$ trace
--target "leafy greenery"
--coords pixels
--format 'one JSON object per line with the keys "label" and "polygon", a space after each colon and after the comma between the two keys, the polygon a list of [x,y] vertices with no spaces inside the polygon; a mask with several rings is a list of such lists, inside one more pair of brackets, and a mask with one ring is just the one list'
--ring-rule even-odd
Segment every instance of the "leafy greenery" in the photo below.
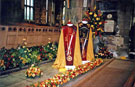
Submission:
{"label": "leafy greenery", "polygon": [[43,46],[37,46],[29,47],[29,48],[25,46],[20,46],[16,49],[6,49],[4,48],[0,49],[0,71],[1,71],[17,67],[20,67],[21,68],[26,65],[29,65],[41,62],[41,61],[50,60],[54,60],[52,59],[56,58],[56,56],[58,45],[57,43],[48,43],[47,45]]}

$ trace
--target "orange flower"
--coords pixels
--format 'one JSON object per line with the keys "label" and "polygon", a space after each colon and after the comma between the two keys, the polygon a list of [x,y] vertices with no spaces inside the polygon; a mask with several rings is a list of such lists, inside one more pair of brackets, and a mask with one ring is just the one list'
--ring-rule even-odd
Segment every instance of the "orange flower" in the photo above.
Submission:
{"label": "orange flower", "polygon": [[40,60],[40,56],[41,55],[37,56],[37,59]]}
{"label": "orange flower", "polygon": [[0,60],[0,66],[3,66],[4,64],[4,60]]}
{"label": "orange flower", "polygon": [[35,82],[34,87],[38,87],[38,83],[36,83]]}
{"label": "orange flower", "polygon": [[56,85],[51,86],[54,87],[56,87]]}

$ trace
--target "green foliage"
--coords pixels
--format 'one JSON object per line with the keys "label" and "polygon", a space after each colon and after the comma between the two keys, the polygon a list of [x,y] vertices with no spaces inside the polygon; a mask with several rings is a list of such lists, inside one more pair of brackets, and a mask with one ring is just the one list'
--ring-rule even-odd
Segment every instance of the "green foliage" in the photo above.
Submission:
{"label": "green foliage", "polygon": [[52,59],[56,58],[56,56],[58,45],[57,43],[48,43],[47,45],[43,46],[37,46],[29,47],[29,48],[25,46],[20,46],[16,49],[6,49],[4,48],[0,49],[0,71],[6,70],[9,69],[16,67],[20,67],[21,68],[26,65],[30,65],[33,64],[38,63],[45,60],[54,60]]}

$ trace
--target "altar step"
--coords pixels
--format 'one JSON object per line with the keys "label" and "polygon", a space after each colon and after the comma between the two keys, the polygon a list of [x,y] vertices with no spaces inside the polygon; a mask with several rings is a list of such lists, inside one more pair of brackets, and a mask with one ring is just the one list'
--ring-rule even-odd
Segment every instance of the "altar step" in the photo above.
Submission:
{"label": "altar step", "polygon": [[131,73],[133,70],[135,64],[134,61],[131,61],[127,60],[129,61],[122,60],[112,59],[108,61],[101,66],[96,69],[89,72],[84,75],[81,76],[74,80],[69,82],[70,83],[65,84],[64,87],[124,87],[124,85],[127,81],[131,74]]}

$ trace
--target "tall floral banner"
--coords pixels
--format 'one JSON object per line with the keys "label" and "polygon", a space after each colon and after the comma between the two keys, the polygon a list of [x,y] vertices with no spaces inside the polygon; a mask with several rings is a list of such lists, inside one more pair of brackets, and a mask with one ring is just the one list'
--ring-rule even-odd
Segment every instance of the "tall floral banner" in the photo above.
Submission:
{"label": "tall floral banner", "polygon": [[92,28],[93,34],[94,37],[99,35],[100,37],[101,35],[101,33],[104,32],[104,23],[105,23],[102,12],[101,11],[96,9],[96,5],[94,8],[95,9],[91,9],[89,8],[85,13],[85,17],[88,18],[88,19],[90,26],[91,30]]}

